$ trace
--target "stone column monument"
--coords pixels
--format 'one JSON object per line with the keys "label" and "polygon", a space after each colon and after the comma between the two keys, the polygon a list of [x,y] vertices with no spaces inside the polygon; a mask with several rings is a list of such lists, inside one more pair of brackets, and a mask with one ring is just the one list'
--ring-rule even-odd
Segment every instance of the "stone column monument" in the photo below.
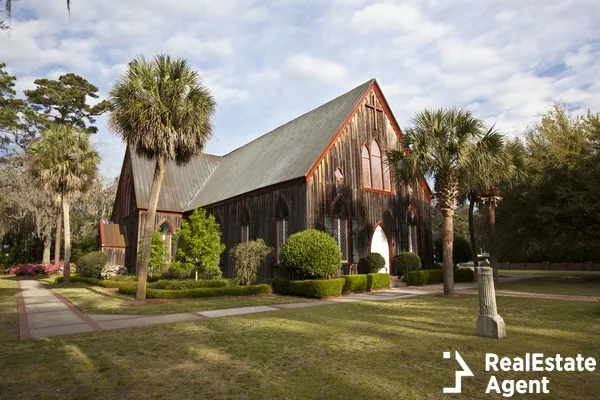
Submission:
{"label": "stone column monument", "polygon": [[501,339],[506,337],[506,331],[505,324],[501,316],[497,312],[495,292],[492,267],[476,267],[479,296],[479,313],[477,321],[477,333],[481,336]]}

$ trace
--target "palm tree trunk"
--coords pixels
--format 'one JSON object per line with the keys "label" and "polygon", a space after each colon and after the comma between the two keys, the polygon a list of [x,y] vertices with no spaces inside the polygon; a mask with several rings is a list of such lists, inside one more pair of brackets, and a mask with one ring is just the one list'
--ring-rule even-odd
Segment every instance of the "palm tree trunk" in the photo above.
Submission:
{"label": "palm tree trunk", "polygon": [[454,210],[448,209],[444,209],[442,212],[442,236],[443,258],[443,272],[444,294],[449,295],[453,294],[454,289],[453,268],[454,267],[453,260],[453,239],[454,235],[453,228],[453,218]]}
{"label": "palm tree trunk", "polygon": [[474,223],[474,209],[476,197],[475,199],[475,193],[471,193],[470,198],[469,211],[468,218],[470,238],[470,242],[472,251],[472,255],[474,266],[475,267],[479,266],[478,261],[477,246],[476,241]]}
{"label": "palm tree trunk", "polygon": [[48,234],[44,234],[43,241],[44,246],[43,250],[42,265],[46,266],[50,264],[51,244],[51,238]]}
{"label": "palm tree trunk", "polygon": [[63,283],[65,284],[70,283],[70,264],[71,248],[70,225],[70,205],[68,201],[63,198],[62,201],[62,205],[64,225],[64,254],[63,277]]}
{"label": "palm tree trunk", "polygon": [[61,232],[63,220],[62,215],[62,207],[60,204],[57,208],[57,217],[55,233],[55,237],[54,260],[54,265],[59,265],[61,248]]}
{"label": "palm tree trunk", "polygon": [[495,206],[494,202],[490,201],[486,203],[488,217],[489,251],[489,255],[490,265],[493,271],[494,278],[494,282],[497,286],[498,282],[498,270],[497,259],[496,236],[496,225]]}
{"label": "palm tree trunk", "polygon": [[165,157],[158,157],[156,163],[150,195],[144,230],[144,235],[141,256],[141,262],[137,274],[137,279],[136,301],[146,301],[146,284],[148,273],[149,261],[152,238],[155,227],[155,218],[158,200],[164,175],[165,161]]}

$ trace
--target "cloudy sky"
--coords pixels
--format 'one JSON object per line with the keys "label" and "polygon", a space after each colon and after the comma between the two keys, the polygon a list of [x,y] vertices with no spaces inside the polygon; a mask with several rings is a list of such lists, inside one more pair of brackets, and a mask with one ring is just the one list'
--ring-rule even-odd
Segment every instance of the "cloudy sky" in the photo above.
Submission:
{"label": "cloudy sky", "polygon": [[[45,76],[55,78],[66,72],[75,72],[99,87],[103,98],[131,59],[141,54],[149,56],[160,52],[187,58],[198,71],[214,94],[218,103],[214,124],[214,136],[207,148],[207,152],[222,155],[373,77],[378,80],[401,126],[407,126],[413,113],[423,107],[463,106],[512,135],[519,133],[554,101],[568,102],[573,110],[600,109],[600,3],[596,0],[550,1],[546,0],[462,1],[426,0],[415,1],[339,0],[153,0],[73,0],[70,20],[63,0],[20,0],[14,2],[11,33],[0,32],[0,59],[18,79],[18,90],[32,88],[34,78]],[[118,176],[125,147],[107,128],[105,118],[99,118],[100,133],[94,138],[103,156],[101,171],[108,176]]]}

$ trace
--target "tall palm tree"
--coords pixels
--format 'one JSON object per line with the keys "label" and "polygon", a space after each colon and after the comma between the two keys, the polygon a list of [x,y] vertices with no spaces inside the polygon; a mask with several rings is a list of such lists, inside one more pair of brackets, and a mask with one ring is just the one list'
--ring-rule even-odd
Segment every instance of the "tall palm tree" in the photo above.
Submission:
{"label": "tall palm tree", "polygon": [[[497,248],[496,231],[496,210],[498,203],[501,199],[501,188],[508,188],[524,181],[528,175],[524,145],[517,139],[513,139],[502,146],[502,151],[497,154],[492,154],[481,162],[472,165],[472,169],[464,179],[464,188],[469,191],[471,203],[477,202],[480,206],[485,208],[487,218],[488,234],[488,247],[490,263],[494,273],[494,281],[498,282]],[[475,236],[474,227],[470,227],[472,242]]]}
{"label": "tall palm tree", "polygon": [[137,272],[138,278],[136,297],[137,301],[145,301],[150,250],[156,210],[166,165],[170,161],[174,161],[178,164],[185,164],[194,156],[201,153],[207,141],[212,135],[212,115],[214,114],[215,102],[208,89],[204,86],[198,73],[190,67],[185,59],[173,59],[167,55],[158,55],[152,60],[147,60],[142,57],[130,62],[128,70],[113,87],[110,93],[113,109],[109,117],[109,124],[136,153],[145,158],[155,160],[155,167],[144,231],[140,265]]}
{"label": "tall palm tree", "polygon": [[75,127],[63,125],[53,125],[43,132],[40,139],[32,144],[29,151],[30,158],[28,168],[33,177],[47,190],[51,191],[55,196],[59,196],[62,208],[64,227],[64,255],[63,282],[67,284],[70,280],[70,256],[71,251],[70,228],[70,202],[90,188],[97,175],[100,156],[90,143],[88,135]]}
{"label": "tall palm tree", "polygon": [[453,108],[432,110],[425,109],[417,113],[411,121],[413,126],[404,130],[403,143],[398,149],[388,151],[388,161],[397,180],[404,183],[413,183],[419,175],[430,176],[434,179],[434,195],[437,199],[437,204],[442,214],[442,233],[444,293],[448,295],[454,292],[453,265],[453,219],[459,193],[460,180],[480,162],[480,154],[497,153],[501,148],[501,137],[493,130],[486,130],[482,121],[466,110]]}

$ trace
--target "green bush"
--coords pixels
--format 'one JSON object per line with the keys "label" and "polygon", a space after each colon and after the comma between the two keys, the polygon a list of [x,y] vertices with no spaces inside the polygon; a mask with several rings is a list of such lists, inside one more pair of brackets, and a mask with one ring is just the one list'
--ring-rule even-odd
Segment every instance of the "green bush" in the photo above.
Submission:
{"label": "green bush", "polygon": [[80,275],[86,277],[99,278],[102,268],[106,265],[107,261],[107,256],[104,252],[98,251],[93,252],[89,253],[79,259],[77,268]]}
{"label": "green bush", "polygon": [[[453,242],[453,260],[454,264],[465,262],[472,261],[472,255],[471,248],[469,240],[464,237],[455,234]],[[442,260],[443,256],[443,249],[442,238],[437,238],[434,243],[434,257],[438,260]]]}
{"label": "green bush", "polygon": [[[243,296],[267,294],[272,293],[271,286],[266,284],[258,284],[260,285],[240,286],[233,286],[206,288],[200,288],[177,290],[165,290],[150,288],[147,289],[147,298],[152,299],[174,299],[199,298],[229,296]],[[136,291],[136,286],[128,287],[123,286],[119,288],[119,293],[127,295],[135,295]]]}
{"label": "green bush", "polygon": [[406,272],[415,271],[420,269],[422,265],[420,257],[416,254],[411,252],[402,252],[394,257],[394,264],[396,272],[398,276],[402,276],[406,274]]}
{"label": "green bush", "polygon": [[389,274],[385,273],[373,273],[371,274],[367,274],[367,290],[379,289],[386,288],[390,288],[390,278]]}
{"label": "green bush", "polygon": [[290,294],[301,296],[319,298],[334,296],[340,296],[346,281],[344,278],[334,278],[336,279],[322,280],[302,280],[290,281]]}
{"label": "green bush", "polygon": [[160,280],[156,282],[147,285],[149,288],[167,290],[177,290],[188,289],[213,287],[221,287],[232,286],[231,281],[222,279],[218,280],[198,280],[198,281],[187,279],[189,280]]}
{"label": "green bush", "polygon": [[[416,271],[408,272],[408,285],[420,285],[442,283],[443,281],[443,274],[442,270],[420,270]],[[453,270],[454,274],[454,282],[474,282],[474,272],[469,268],[458,268]]]}
{"label": "green bush", "polygon": [[310,229],[291,235],[281,249],[280,258],[280,263],[282,269],[298,275],[303,278],[324,278],[330,276],[341,268],[341,252],[335,239],[326,233],[312,229]]}
{"label": "green bush", "polygon": [[272,279],[271,283],[273,290],[274,293],[283,294],[291,294],[291,283],[290,285],[291,280],[281,277],[277,277],[273,279]]}
{"label": "green bush", "polygon": [[424,285],[428,283],[429,273],[429,271],[425,270],[419,270],[415,271],[412,271],[408,272],[407,277],[407,285]]}
{"label": "green bush", "polygon": [[475,280],[475,276],[474,271],[470,268],[459,268],[454,270],[454,281],[457,282],[472,282]]}
{"label": "green bush", "polygon": [[[86,283],[92,285],[99,286],[107,288],[133,288],[134,293],[137,283],[138,282],[112,280],[108,279],[106,280],[102,280],[97,278],[85,277],[77,275],[71,275],[70,278],[71,282],[76,283]],[[55,283],[62,283],[64,277],[60,276],[55,278]]]}
{"label": "green bush", "polygon": [[365,291],[367,288],[367,274],[360,274],[358,275],[348,275],[344,276],[345,282],[343,289],[344,293],[360,291]]}
{"label": "green bush", "polygon": [[255,283],[259,268],[262,262],[273,250],[272,248],[266,245],[263,239],[258,239],[242,243],[236,244],[230,251],[231,256],[233,256],[235,261],[235,273],[238,280],[244,285],[249,285]]}
{"label": "green bush", "polygon": [[385,267],[385,260],[383,256],[379,253],[370,253],[365,257],[364,266],[366,273],[378,273],[381,269]]}

